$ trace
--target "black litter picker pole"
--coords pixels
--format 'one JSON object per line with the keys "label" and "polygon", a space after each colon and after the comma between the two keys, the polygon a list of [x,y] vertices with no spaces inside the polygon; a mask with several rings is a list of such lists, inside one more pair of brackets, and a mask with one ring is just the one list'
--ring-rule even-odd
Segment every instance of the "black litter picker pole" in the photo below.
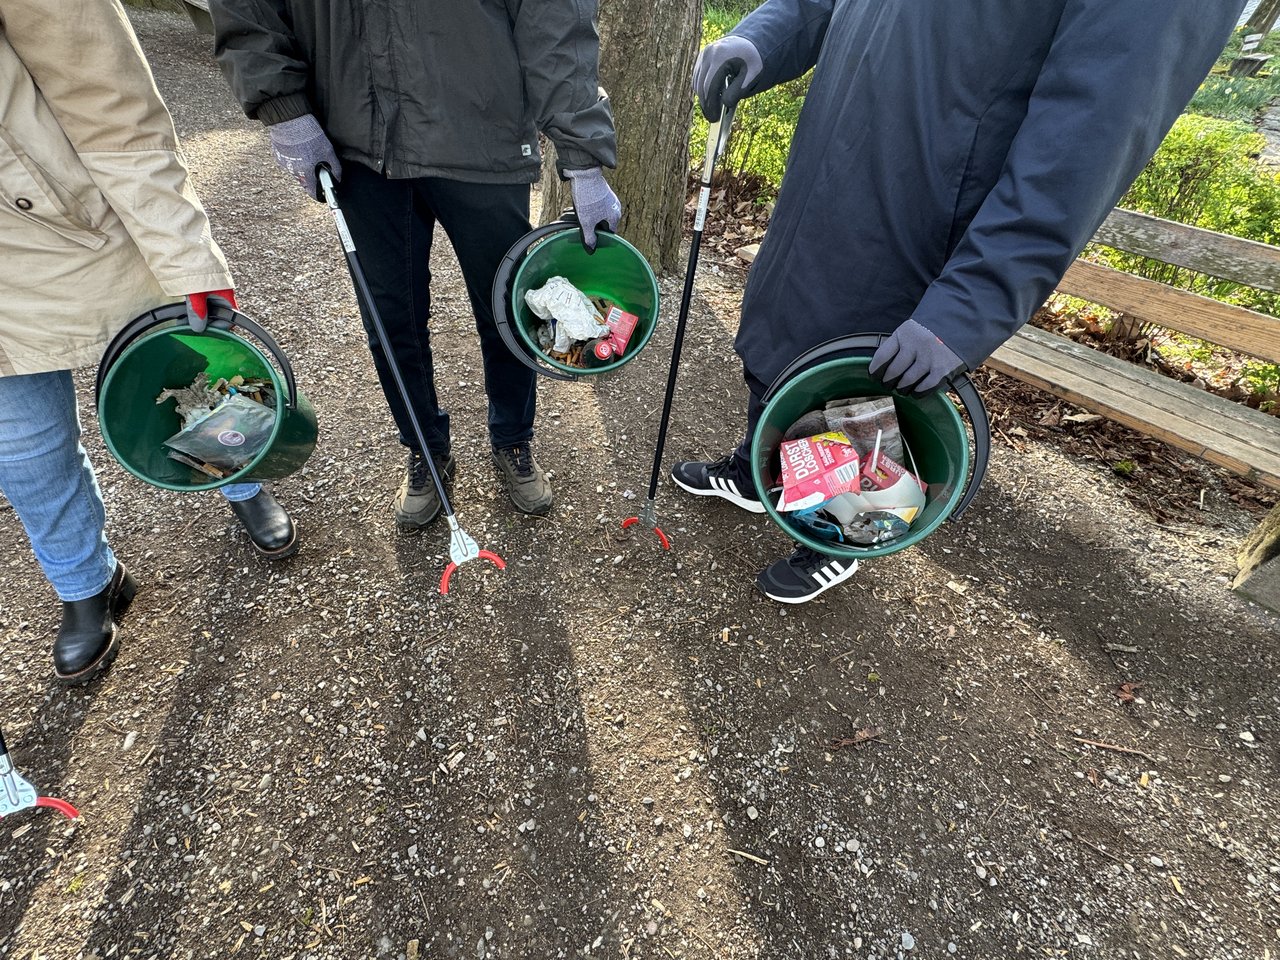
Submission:
{"label": "black litter picker pole", "polygon": [[450,529],[450,561],[440,579],[440,592],[448,595],[451,576],[462,564],[478,559],[485,559],[502,571],[506,564],[497,554],[479,549],[477,543],[460,527],[425,436],[391,347],[384,325],[368,284],[344,216],[336,199],[331,173],[327,166],[321,165],[317,172],[322,190],[333,215],[348,267],[358,294],[367,311],[408,414],[423,457],[428,467]]}
{"label": "black litter picker pole", "polygon": [[700,191],[683,292],[681,301],[654,456],[647,501],[638,515],[624,520],[622,525],[625,530],[639,524],[656,534],[664,549],[670,550],[670,541],[657,524],[656,497],[662,469],[662,463],[683,345],[692,298],[702,238],[711,195],[712,178],[716,162],[725,150],[732,125],[735,107],[725,106],[718,121],[710,124]]}

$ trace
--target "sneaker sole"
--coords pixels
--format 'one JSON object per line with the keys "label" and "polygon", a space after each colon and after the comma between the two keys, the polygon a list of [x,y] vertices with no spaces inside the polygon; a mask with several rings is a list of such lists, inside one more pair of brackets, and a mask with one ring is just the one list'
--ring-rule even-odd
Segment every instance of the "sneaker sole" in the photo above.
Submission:
{"label": "sneaker sole", "polygon": [[756,584],[768,598],[781,603],[796,605],[806,603],[816,598],[827,591],[851,578],[857,572],[859,565],[856,559],[849,568],[824,585],[820,585],[811,593],[801,596],[780,596],[770,592],[769,589],[758,583]]}
{"label": "sneaker sole", "polygon": [[419,533],[437,521],[443,512],[441,507],[429,519],[423,520],[411,519],[403,517],[397,513],[395,518],[396,528],[400,533],[409,534]]}
{"label": "sneaker sole", "polygon": [[697,496],[720,498],[747,512],[754,514],[763,514],[765,510],[764,506],[758,500],[748,499],[720,489],[702,489],[691,486],[683,482],[673,472],[670,477],[676,485],[687,493]]}

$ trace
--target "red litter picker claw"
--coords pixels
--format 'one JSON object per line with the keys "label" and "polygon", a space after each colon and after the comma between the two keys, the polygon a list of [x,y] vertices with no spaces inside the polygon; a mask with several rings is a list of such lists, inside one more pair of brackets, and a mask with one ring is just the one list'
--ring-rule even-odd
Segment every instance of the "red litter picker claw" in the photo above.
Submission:
{"label": "red litter picker claw", "polygon": [[5,744],[2,731],[0,731],[0,818],[34,807],[49,807],[59,811],[69,818],[76,818],[79,814],[77,809],[69,803],[60,799],[38,796],[34,787],[16,772]]}
{"label": "red litter picker claw", "polygon": [[670,550],[671,546],[668,538],[656,523],[656,504],[654,499],[650,498],[646,503],[639,516],[631,517],[623,521],[622,526],[623,530],[642,524],[656,535],[664,550]]}

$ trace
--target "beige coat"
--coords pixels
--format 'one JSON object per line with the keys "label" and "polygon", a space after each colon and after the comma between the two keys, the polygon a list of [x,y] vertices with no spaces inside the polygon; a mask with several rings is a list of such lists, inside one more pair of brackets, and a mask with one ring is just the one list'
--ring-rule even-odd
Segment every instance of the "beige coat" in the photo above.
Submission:
{"label": "beige coat", "polygon": [[0,376],[67,369],[98,361],[110,336],[134,316],[190,293],[230,288],[233,283],[182,161],[173,124],[119,0],[0,0]]}

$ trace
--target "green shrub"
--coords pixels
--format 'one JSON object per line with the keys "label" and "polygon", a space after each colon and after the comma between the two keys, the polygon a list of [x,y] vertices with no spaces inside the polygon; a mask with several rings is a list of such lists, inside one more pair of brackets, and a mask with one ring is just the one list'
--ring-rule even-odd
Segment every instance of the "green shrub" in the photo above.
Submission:
{"label": "green shrub", "polygon": [[1253,121],[1273,99],[1280,95],[1280,75],[1273,75],[1263,78],[1247,78],[1211,75],[1203,83],[1188,106],[1188,112],[1229,120]]}
{"label": "green shrub", "polygon": [[[1154,156],[1119,205],[1162,218],[1265,243],[1280,242],[1280,174],[1258,163],[1256,158],[1266,141],[1250,124],[1190,114],[1180,117]],[[1280,296],[1226,280],[1103,247],[1095,247],[1090,256],[1121,270],[1218,300],[1279,316]],[[1274,395],[1280,367],[1250,360],[1241,379],[1244,386],[1259,396]],[[1161,350],[1176,358],[1204,361],[1208,345],[1179,335]]]}
{"label": "green shrub", "polygon": [[[1280,236],[1280,176],[1255,160],[1266,141],[1250,125],[1195,115],[1182,115],[1158,150],[1119,205],[1170,220],[1267,243],[1276,243]],[[1142,257],[1100,248],[1096,256],[1114,267],[1170,285],[1190,289],[1207,296],[1275,314],[1280,306],[1280,297],[1227,281],[1199,274]]]}
{"label": "green shrub", "polygon": [[[790,145],[809,82],[808,75],[802,78],[780,85],[742,102],[737,111],[727,157],[721,162],[726,170],[738,177],[758,178],[762,186],[760,199],[766,200],[775,195],[783,177]],[[742,8],[748,10],[759,4],[748,0],[732,5],[720,0],[721,6],[707,9],[704,19],[703,45],[725,36],[739,21]],[[704,158],[708,127],[699,110],[695,109],[691,139],[694,162],[700,166]]]}

